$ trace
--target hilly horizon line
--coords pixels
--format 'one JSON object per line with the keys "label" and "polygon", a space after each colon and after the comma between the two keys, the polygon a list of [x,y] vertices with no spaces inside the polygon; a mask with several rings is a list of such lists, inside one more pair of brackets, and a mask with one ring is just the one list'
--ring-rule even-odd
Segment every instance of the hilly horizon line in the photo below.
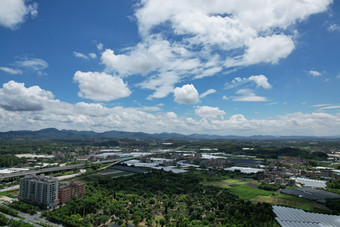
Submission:
{"label": "hilly horizon line", "polygon": [[256,140],[275,139],[340,139],[340,136],[293,136],[295,135],[287,136],[263,135],[239,136],[241,135],[224,135],[202,134],[193,133],[188,135],[179,133],[169,132],[153,133],[139,132],[135,132],[112,130],[107,131],[103,132],[87,131],[83,130],[74,130],[51,128],[46,128],[38,130],[11,130],[13,131],[0,132],[0,138],[6,139],[7,138],[12,138],[33,139],[34,136],[41,136],[41,139],[88,139],[92,138],[105,139],[130,139],[160,139],[167,140],[171,139],[196,140],[202,139],[205,140],[228,139],[252,139]]}

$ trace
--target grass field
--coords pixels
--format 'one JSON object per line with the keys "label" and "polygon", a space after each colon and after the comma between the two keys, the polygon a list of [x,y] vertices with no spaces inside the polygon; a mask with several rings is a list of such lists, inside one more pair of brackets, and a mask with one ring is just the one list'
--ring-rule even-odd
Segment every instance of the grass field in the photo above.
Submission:
{"label": "grass field", "polygon": [[313,211],[314,205],[315,207],[315,202],[313,201],[301,198],[295,196],[278,193],[279,194],[275,194],[267,196],[262,196],[260,195],[255,197],[250,201],[257,202],[265,202],[269,203],[273,205],[280,205],[285,206],[302,209],[306,211]]}
{"label": "grass field", "polygon": [[17,189],[10,191],[0,192],[0,197],[3,196],[12,197],[10,198],[15,198],[15,196],[19,194],[19,190]]}
{"label": "grass field", "polygon": [[226,179],[219,181],[205,182],[207,184],[219,187],[228,188],[233,194],[238,195],[241,199],[248,200],[256,203],[259,202],[265,202],[269,203],[273,205],[282,205],[290,207],[302,209],[308,211],[312,211],[315,204],[315,202],[310,200],[305,199],[293,196],[266,190],[258,189],[257,186],[259,182],[253,179],[245,178],[234,178],[230,179]]}
{"label": "grass field", "polygon": [[330,192],[337,193],[335,194],[340,194],[340,189],[329,188],[325,189]]}
{"label": "grass field", "polygon": [[252,200],[256,197],[261,196],[268,196],[273,194],[273,192],[251,187],[250,186],[242,185],[240,186],[230,187],[229,190],[234,194],[238,195],[241,199],[248,200]]}

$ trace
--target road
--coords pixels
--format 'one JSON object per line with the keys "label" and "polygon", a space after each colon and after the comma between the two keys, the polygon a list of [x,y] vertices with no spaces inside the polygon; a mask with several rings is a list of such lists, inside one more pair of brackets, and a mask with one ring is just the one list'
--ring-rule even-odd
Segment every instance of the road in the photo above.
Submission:
{"label": "road", "polygon": [[105,160],[100,162],[87,164],[80,164],[65,166],[57,167],[45,168],[37,170],[30,170],[26,171],[18,172],[7,174],[1,174],[0,177],[0,181],[4,179],[20,177],[32,174],[36,174],[36,175],[45,173],[56,172],[64,171],[68,170],[79,169],[83,169],[90,165],[91,164],[104,164],[114,162],[118,163],[124,161],[136,158],[138,158],[138,156],[134,157],[122,158],[117,159]]}

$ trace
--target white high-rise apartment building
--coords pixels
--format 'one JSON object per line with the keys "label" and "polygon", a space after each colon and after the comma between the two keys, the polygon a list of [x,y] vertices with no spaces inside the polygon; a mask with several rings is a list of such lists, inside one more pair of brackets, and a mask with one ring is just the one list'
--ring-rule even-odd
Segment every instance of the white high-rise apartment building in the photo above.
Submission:
{"label": "white high-rise apartment building", "polygon": [[47,208],[53,207],[58,204],[58,179],[50,177],[45,177],[43,174],[38,176],[34,175],[28,175],[20,179],[20,186],[19,199],[24,201],[38,205]]}

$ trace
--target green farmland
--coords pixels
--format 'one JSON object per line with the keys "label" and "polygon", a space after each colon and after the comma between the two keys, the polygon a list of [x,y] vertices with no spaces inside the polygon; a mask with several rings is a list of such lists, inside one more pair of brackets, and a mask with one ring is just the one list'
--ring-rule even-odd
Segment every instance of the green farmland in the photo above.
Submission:
{"label": "green farmland", "polygon": [[273,205],[282,205],[290,207],[302,209],[308,211],[312,211],[315,205],[315,202],[310,200],[305,199],[272,191],[269,191],[257,188],[259,182],[253,179],[247,178],[233,178],[229,179],[226,179],[218,181],[206,182],[206,184],[215,186],[219,187],[228,188],[233,194],[237,195],[242,199],[251,201],[255,203],[260,202],[265,202],[269,203]]}

